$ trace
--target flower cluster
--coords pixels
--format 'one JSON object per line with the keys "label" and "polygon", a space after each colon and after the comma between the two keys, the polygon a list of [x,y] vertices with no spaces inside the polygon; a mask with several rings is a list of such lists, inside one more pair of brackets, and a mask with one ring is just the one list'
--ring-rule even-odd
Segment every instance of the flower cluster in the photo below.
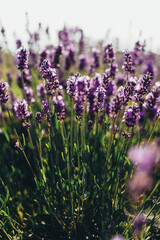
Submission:
{"label": "flower cluster", "polygon": [[124,60],[122,68],[128,73],[131,73],[133,70],[132,56],[131,55],[128,51],[125,51],[124,56]]}
{"label": "flower cluster", "polygon": [[8,101],[9,95],[7,93],[7,89],[9,85],[7,84],[9,83],[6,83],[1,80],[0,81],[0,103],[6,103]]}
{"label": "flower cluster", "polygon": [[129,196],[134,200],[135,200],[139,199],[140,195],[146,191],[151,189],[153,182],[153,177],[152,177],[154,170],[157,165],[159,161],[159,153],[156,145],[154,144],[148,144],[150,145],[135,146],[130,149],[128,153],[128,157],[131,162],[132,163],[133,163],[135,167],[132,178],[128,180],[128,185],[127,185]]}
{"label": "flower cluster", "polygon": [[17,50],[17,67],[20,71],[21,70],[28,68],[28,59],[29,53],[25,48],[21,47]]}
{"label": "flower cluster", "polygon": [[60,121],[64,120],[66,115],[65,110],[65,103],[63,101],[63,97],[61,96],[57,96],[59,97],[54,97],[53,99],[54,109],[55,115],[56,115],[58,120]]}
{"label": "flower cluster", "polygon": [[132,127],[137,124],[137,123],[140,118],[140,110],[138,106],[136,105],[132,105],[134,106],[127,106],[124,113],[123,120],[121,121],[126,122],[124,123],[128,126],[126,127]]}
{"label": "flower cluster", "polygon": [[44,78],[46,81],[46,89],[47,95],[52,96],[56,90],[59,86],[59,81],[56,74],[56,70],[52,68],[51,69],[51,65],[48,60],[44,59],[41,65],[40,71],[42,72],[43,79]]}
{"label": "flower cluster", "polygon": [[16,114],[16,116],[20,119],[18,120],[22,120],[23,122],[23,126],[28,128],[29,127],[31,126],[30,123],[27,122],[28,120],[31,116],[31,112],[28,111],[28,104],[25,99],[17,99],[14,103],[14,110]]}
{"label": "flower cluster", "polygon": [[104,47],[103,60],[104,63],[112,64],[115,58],[114,53],[113,47],[112,44],[108,44],[108,45]]}

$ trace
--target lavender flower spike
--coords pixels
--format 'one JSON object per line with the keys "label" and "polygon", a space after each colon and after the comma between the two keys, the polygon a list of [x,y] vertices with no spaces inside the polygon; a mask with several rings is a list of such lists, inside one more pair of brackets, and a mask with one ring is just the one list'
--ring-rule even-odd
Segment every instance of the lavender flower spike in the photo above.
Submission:
{"label": "lavender flower spike", "polygon": [[135,235],[139,237],[142,230],[146,222],[145,217],[144,219],[143,214],[142,216],[141,214],[137,216],[134,221],[133,226],[133,230]]}
{"label": "lavender flower spike", "polygon": [[17,50],[17,67],[20,71],[21,70],[28,68],[27,63],[28,65],[28,59],[29,53],[25,48],[21,47]]}
{"label": "lavender flower spike", "polygon": [[121,236],[123,235],[117,234],[119,235],[115,235],[115,236],[110,239],[112,240],[123,240],[125,239]]}
{"label": "lavender flower spike", "polygon": [[124,60],[122,68],[128,73],[131,73],[133,69],[132,66],[133,65],[132,60],[131,54],[127,51],[125,51],[124,56]]}
{"label": "lavender flower spike", "polygon": [[125,122],[128,127],[132,127],[137,124],[137,123],[140,118],[140,110],[138,106],[134,105],[133,107],[131,106],[127,106],[126,110],[125,110],[122,122]]}
{"label": "lavender flower spike", "polygon": [[16,116],[20,119],[18,120],[22,120],[26,121],[31,115],[31,114],[28,110],[28,105],[25,99],[17,99],[14,104],[14,110],[16,114]]}
{"label": "lavender flower spike", "polygon": [[130,160],[139,170],[148,173],[146,174],[151,174],[153,171],[158,162],[158,151],[156,147],[156,146],[150,144],[146,146],[138,146],[132,147],[129,151],[128,156]]}
{"label": "lavender flower spike", "polygon": [[8,100],[8,96],[7,91],[8,85],[9,87],[8,83],[6,83],[1,80],[0,81],[0,103],[6,103]]}
{"label": "lavender flower spike", "polygon": [[61,121],[65,119],[65,114],[66,116],[65,111],[65,102],[64,104],[62,96],[58,96],[57,98],[55,97],[53,98],[54,108],[55,115],[56,115],[58,120]]}

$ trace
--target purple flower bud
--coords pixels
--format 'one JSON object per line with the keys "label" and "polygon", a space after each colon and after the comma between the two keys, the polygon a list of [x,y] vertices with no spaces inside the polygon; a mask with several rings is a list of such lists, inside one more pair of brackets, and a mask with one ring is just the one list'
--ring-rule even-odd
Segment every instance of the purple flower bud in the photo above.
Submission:
{"label": "purple flower bud", "polygon": [[55,115],[56,115],[58,120],[61,121],[65,119],[66,114],[65,107],[65,102],[64,104],[62,96],[57,96],[59,97],[54,97],[53,99],[54,109]]}
{"label": "purple flower bud", "polygon": [[109,45],[105,46],[103,56],[103,62],[105,63],[112,64],[115,58],[114,55],[114,51],[112,45],[113,44],[107,44]]}
{"label": "purple flower bud", "polygon": [[153,78],[157,75],[157,67],[156,69],[155,64],[154,66],[152,62],[149,62],[148,65],[147,63],[143,72],[143,74],[145,74],[150,73]]}
{"label": "purple flower bud", "polygon": [[126,110],[125,110],[122,122],[125,122],[128,127],[132,127],[137,124],[137,123],[140,118],[140,110],[138,106],[134,105],[133,107],[131,106],[127,106]]}
{"label": "purple flower bud", "polygon": [[79,121],[82,117],[83,109],[84,108],[81,102],[77,102],[74,106],[75,111],[76,115],[76,117]]}
{"label": "purple flower bud", "polygon": [[40,70],[42,73],[43,78],[48,79],[46,78],[50,78],[51,73],[50,72],[51,65],[49,61],[46,59],[44,59],[41,64]]}
{"label": "purple flower bud", "polygon": [[90,132],[92,130],[93,126],[93,122],[94,121],[90,120],[88,122],[88,131]]}
{"label": "purple flower bud", "polygon": [[139,237],[142,230],[146,222],[145,217],[144,219],[143,214],[142,216],[141,214],[137,216],[134,221],[133,226],[133,231],[135,235]]}
{"label": "purple flower bud", "polygon": [[110,236],[112,234],[114,229],[112,225],[108,225],[108,232]]}
{"label": "purple flower bud", "polygon": [[3,82],[1,79],[0,81],[0,103],[6,103],[8,101],[9,95],[7,93],[7,89],[9,85],[7,84],[9,83]]}
{"label": "purple flower bud", "polygon": [[98,123],[101,125],[103,125],[104,121],[104,115],[101,113],[99,116]]}
{"label": "purple flower bud", "polygon": [[28,111],[28,105],[25,99],[17,99],[14,103],[14,110],[15,112],[17,117],[21,120],[25,120],[25,121],[31,116],[31,112]]}
{"label": "purple flower bud", "polygon": [[138,40],[135,44],[134,49],[132,52],[132,57],[133,65],[137,66],[142,64],[144,61],[144,50],[145,44],[140,44]]}
{"label": "purple flower bud", "polygon": [[151,86],[153,78],[152,74],[150,72],[146,72],[148,73],[144,74],[142,79],[140,79],[140,83],[143,87],[143,91],[146,93],[149,87]]}
{"label": "purple flower bud", "polygon": [[118,112],[122,109],[123,105],[123,97],[122,97],[117,93],[116,95],[111,98],[109,108],[109,116],[113,119],[115,119],[117,116]]}
{"label": "purple flower bud", "polygon": [[111,64],[110,69],[110,76],[114,78],[116,74],[118,66],[116,63],[112,63],[114,64]]}
{"label": "purple flower bud", "polygon": [[65,70],[70,70],[68,69],[72,66],[71,65],[75,64],[75,53],[72,47],[70,45],[67,49],[65,63]]}
{"label": "purple flower bud", "polygon": [[79,69],[81,70],[85,69],[85,68],[88,64],[89,60],[87,55],[82,54],[82,55],[79,56]]}
{"label": "purple flower bud", "polygon": [[121,236],[123,235],[118,235],[120,234],[114,236],[110,239],[113,240],[123,240],[125,239]]}
{"label": "purple flower bud", "polygon": [[102,104],[104,100],[105,94],[105,89],[101,86],[102,87],[98,87],[96,91],[97,94],[96,94],[98,106],[98,108],[101,107]]}
{"label": "purple flower bud", "polygon": [[67,85],[67,92],[72,99],[75,95],[76,85],[76,80],[75,76],[71,76],[68,78]]}
{"label": "purple flower bud", "polygon": [[46,49],[45,49],[41,51],[40,54],[40,62],[39,66],[41,67],[41,65],[43,61],[43,60],[47,59],[47,53]]}
{"label": "purple flower bud", "polygon": [[142,171],[146,172],[147,174],[151,174],[153,171],[155,167],[158,162],[158,151],[156,147],[156,146],[149,144],[151,145],[143,146],[136,146],[131,148],[128,153],[129,160],[136,166]]}
{"label": "purple flower bud", "polygon": [[50,111],[49,110],[49,105],[48,100],[45,101],[44,99],[42,102],[43,106],[42,107],[42,116],[46,117],[46,115],[48,115]]}
{"label": "purple flower bud", "polygon": [[7,71],[6,75],[7,75],[8,84],[11,85],[12,81],[12,72],[11,71]]}
{"label": "purple flower bud", "polygon": [[23,74],[24,83],[29,86],[30,84],[31,86],[31,79],[32,77],[30,72],[29,69],[24,69]]}
{"label": "purple flower bud", "polygon": [[95,48],[93,48],[92,51],[92,55],[93,55],[92,59],[92,63],[94,68],[99,68],[100,66],[100,59],[99,61],[100,54],[99,50]]}
{"label": "purple flower bud", "polygon": [[3,35],[5,38],[5,30],[3,26],[1,29],[2,36]]}
{"label": "purple flower bud", "polygon": [[102,77],[103,84],[103,88],[104,86],[106,96],[112,96],[110,95],[114,94],[116,86],[114,82],[112,80],[111,82],[110,75],[106,72],[107,73],[103,74],[103,79]]}
{"label": "purple flower bud", "polygon": [[40,101],[45,100],[46,96],[46,91],[45,87],[43,83],[39,83],[41,84],[37,85],[37,96],[39,97]]}
{"label": "purple flower bud", "polygon": [[29,67],[27,65],[28,63],[28,59],[29,53],[25,48],[21,47],[17,50],[17,68],[20,70],[22,70]]}
{"label": "purple flower bud", "polygon": [[15,148],[17,148],[21,150],[23,149],[20,147],[18,142],[15,143]]}
{"label": "purple flower bud", "polygon": [[126,139],[131,137],[131,134],[126,131],[125,132],[121,132],[122,136]]}
{"label": "purple flower bud", "polygon": [[59,81],[56,74],[56,69],[51,68],[51,66],[47,59],[43,60],[42,64],[41,65],[40,71],[42,72],[42,76],[46,79],[46,87],[47,95],[51,96],[52,95],[53,95],[55,91],[59,86]]}
{"label": "purple flower bud", "polygon": [[132,64],[133,66],[131,54],[127,51],[125,51],[124,56],[124,60],[122,68],[128,73],[131,73],[133,69]]}
{"label": "purple flower bud", "polygon": [[60,65],[60,56],[62,55],[62,51],[63,49],[62,45],[58,45],[55,50],[54,60],[53,63],[54,68],[58,68]]}
{"label": "purple flower bud", "polygon": [[40,112],[37,112],[35,117],[38,124],[40,124],[42,119],[42,116]]}
{"label": "purple flower bud", "polygon": [[76,84],[75,99],[76,101],[85,102],[87,96],[88,90],[88,86],[87,77],[85,76],[78,76],[76,79]]}
{"label": "purple flower bud", "polygon": [[16,42],[17,49],[19,49],[22,45],[22,44],[20,39],[17,39]]}
{"label": "purple flower bud", "polygon": [[159,112],[158,114],[158,99],[155,97],[154,92],[150,92],[146,97],[143,106],[149,118],[153,120],[154,119],[158,116]]}
{"label": "purple flower bud", "polygon": [[32,88],[25,86],[24,88],[27,99],[28,104],[30,105],[35,102],[35,101]]}

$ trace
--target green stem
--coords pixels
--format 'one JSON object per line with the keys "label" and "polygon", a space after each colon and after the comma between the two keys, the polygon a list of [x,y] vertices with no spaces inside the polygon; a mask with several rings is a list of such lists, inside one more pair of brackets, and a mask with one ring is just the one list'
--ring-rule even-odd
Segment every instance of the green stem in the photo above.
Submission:
{"label": "green stem", "polygon": [[73,143],[73,109],[74,111],[73,104],[73,98],[71,101],[71,120],[70,133],[70,149],[71,159],[72,161],[72,157]]}
{"label": "green stem", "polygon": [[24,79],[23,75],[23,71],[22,69],[21,73],[22,87],[22,91],[23,97],[27,102],[27,98],[24,86]]}
{"label": "green stem", "polygon": [[34,147],[31,135],[30,130],[31,129],[27,128],[28,135],[31,143],[32,149],[33,151]]}
{"label": "green stem", "polygon": [[151,131],[150,135],[146,144],[146,147],[148,145],[149,141],[150,141],[154,131],[157,125],[159,118],[160,117],[158,117],[155,123],[154,124],[154,125]]}

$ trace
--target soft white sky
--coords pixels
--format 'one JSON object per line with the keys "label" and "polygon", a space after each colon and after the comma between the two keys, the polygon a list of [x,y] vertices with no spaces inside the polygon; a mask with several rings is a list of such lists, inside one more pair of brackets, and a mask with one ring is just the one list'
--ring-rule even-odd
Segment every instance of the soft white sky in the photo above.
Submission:
{"label": "soft white sky", "polygon": [[[50,31],[54,42],[57,37],[57,30],[60,30],[65,24],[70,27],[75,26],[81,27],[87,37],[91,37],[98,40],[104,38],[108,29],[110,29],[109,38],[110,43],[114,37],[118,37],[120,40],[120,45],[124,48],[130,48],[136,40],[144,41],[142,40],[147,39],[147,47],[160,53],[160,0],[82,0],[27,0],[0,0],[0,25],[5,27],[10,46],[14,46],[13,32],[16,32],[17,37],[25,40],[25,12],[27,12],[30,20],[30,27],[32,30],[36,30],[38,23],[41,22],[43,26],[50,25]],[[0,44],[1,42],[1,35],[0,37]]]}

